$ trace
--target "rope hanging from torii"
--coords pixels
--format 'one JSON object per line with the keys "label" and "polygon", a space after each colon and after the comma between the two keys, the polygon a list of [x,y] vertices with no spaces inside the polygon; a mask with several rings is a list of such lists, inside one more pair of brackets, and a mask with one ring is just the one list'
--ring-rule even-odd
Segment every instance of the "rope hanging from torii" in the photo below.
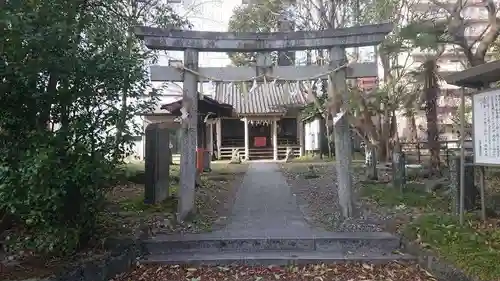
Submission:
{"label": "rope hanging from torii", "polygon": [[[297,83],[296,88],[292,93],[293,96],[299,94],[301,88],[300,82],[308,81],[310,83],[306,89],[310,96],[312,92],[313,85],[312,80],[318,80],[316,83],[319,94],[317,95],[320,96],[324,94],[322,90],[322,78],[326,76],[329,81],[328,92],[333,91],[333,84],[331,80],[331,74],[348,67],[352,63],[346,63],[336,68],[316,75],[293,80]],[[276,82],[281,77],[265,74],[255,76],[245,79],[226,81],[231,84],[237,82],[244,82],[253,81],[252,86],[249,91],[244,91],[246,95],[250,94],[256,90],[258,86],[257,81],[259,79],[263,79],[264,83],[268,84],[268,79],[273,81],[269,83],[270,86],[274,86]],[[180,111],[181,111],[180,121],[182,122],[189,118],[189,113],[192,102],[184,93],[183,95],[183,106]],[[182,64],[178,64],[174,66],[181,71],[187,71],[195,75],[208,79],[212,85],[215,89],[214,81],[222,80],[212,77],[205,76],[199,72],[189,68]],[[345,110],[337,110],[337,114],[334,118],[334,124],[344,115]],[[331,102],[335,105],[335,100]],[[205,118],[204,122],[206,122],[208,118]],[[329,95],[333,97],[336,95]]]}
{"label": "rope hanging from torii", "polygon": [[[213,83],[213,81],[218,81],[233,82],[243,82],[254,81],[259,79],[264,78],[271,80],[274,82],[282,77],[267,74],[263,74],[247,78],[248,79],[228,80],[220,79],[213,77],[208,77],[195,70],[188,68],[184,65],[179,63],[175,65],[175,68],[179,69],[179,71],[187,71],[193,74],[207,79]],[[336,72],[342,69],[349,67],[352,63],[346,63],[336,68],[316,75],[304,77],[298,79],[294,79],[294,81],[302,81],[315,80],[319,78],[327,76]]]}

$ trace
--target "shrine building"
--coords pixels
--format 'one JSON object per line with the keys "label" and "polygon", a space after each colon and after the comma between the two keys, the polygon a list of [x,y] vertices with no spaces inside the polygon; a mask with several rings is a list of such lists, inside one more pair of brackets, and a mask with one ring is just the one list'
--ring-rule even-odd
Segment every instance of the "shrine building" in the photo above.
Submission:
{"label": "shrine building", "polygon": [[[304,124],[300,119],[300,111],[306,104],[306,99],[303,93],[299,93],[296,83],[257,83],[255,88],[249,94],[247,89],[242,89],[242,83],[221,83],[216,83],[215,92],[212,96],[199,94],[198,113],[198,148],[203,148],[212,152],[213,159],[223,160],[230,159],[236,150],[242,160],[272,159],[277,160],[285,158],[288,149],[292,150],[294,156],[300,156],[304,154]],[[181,116],[182,99],[180,98],[174,102],[161,105],[161,109],[149,114],[145,115],[146,123],[155,122],[169,122],[174,131],[180,128],[180,124],[174,121],[175,116]],[[177,140],[172,139],[173,154],[180,153],[180,135],[176,132]]]}
{"label": "shrine building", "polygon": [[292,150],[294,156],[300,156],[304,154],[304,125],[300,118],[300,112],[307,102],[305,95],[301,93],[296,83],[257,83],[255,88],[249,91],[243,88],[242,83],[216,83],[215,92],[213,98],[220,103],[233,105],[233,115],[229,117],[221,117],[216,119],[211,126],[215,126],[214,135],[215,142],[213,148],[217,159],[230,159],[234,150],[238,148],[242,159],[250,160],[263,159],[272,159],[277,160],[285,158],[288,149]]}

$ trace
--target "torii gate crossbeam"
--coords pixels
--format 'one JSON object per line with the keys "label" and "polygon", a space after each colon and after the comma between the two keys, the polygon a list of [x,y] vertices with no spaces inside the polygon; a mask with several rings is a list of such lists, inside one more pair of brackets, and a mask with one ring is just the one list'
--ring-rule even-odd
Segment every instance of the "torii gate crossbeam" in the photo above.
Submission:
{"label": "torii gate crossbeam", "polygon": [[186,49],[197,49],[206,52],[267,52],[284,50],[291,51],[311,49],[328,49],[334,47],[340,47],[344,48],[370,46],[378,45],[393,28],[393,24],[386,23],[363,26],[315,31],[277,32],[260,33],[250,32],[220,32],[177,30],[161,28],[143,27],[135,27],[135,34],[143,39],[148,48],[161,50],[182,51]]}

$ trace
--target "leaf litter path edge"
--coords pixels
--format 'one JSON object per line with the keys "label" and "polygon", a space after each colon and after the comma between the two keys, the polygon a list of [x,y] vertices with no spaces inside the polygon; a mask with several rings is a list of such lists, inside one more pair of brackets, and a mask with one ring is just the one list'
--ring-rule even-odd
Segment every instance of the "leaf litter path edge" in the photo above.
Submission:
{"label": "leaf litter path edge", "polygon": [[280,280],[307,281],[390,281],[405,281],[409,280],[418,281],[435,281],[436,279],[426,271],[422,269],[417,265],[391,262],[383,265],[355,264],[337,264],[333,265],[317,264],[300,267],[294,266],[287,267],[265,266],[252,267],[244,266],[227,266],[209,267],[205,266],[196,268],[176,265],[152,266],[139,266],[135,271],[123,274],[111,281],[162,281],[166,280],[171,281],[184,281],[186,280],[197,281],[276,281]]}

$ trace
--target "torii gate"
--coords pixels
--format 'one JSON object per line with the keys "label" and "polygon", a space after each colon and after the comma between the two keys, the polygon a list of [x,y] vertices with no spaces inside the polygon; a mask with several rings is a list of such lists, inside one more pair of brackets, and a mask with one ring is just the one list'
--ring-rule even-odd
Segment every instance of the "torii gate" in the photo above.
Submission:
{"label": "torii gate", "polygon": [[[246,32],[215,32],[180,30],[145,27],[136,27],[135,34],[143,40],[148,48],[158,50],[184,51],[184,63],[182,67],[151,66],[151,81],[183,82],[183,102],[188,114],[183,122],[186,133],[181,155],[181,178],[178,211],[178,219],[183,220],[194,208],[196,173],[197,109],[197,97],[198,82],[221,81],[251,81],[257,77],[265,76],[272,80],[282,80],[289,81],[304,80],[304,77],[315,77],[319,74],[331,75],[335,91],[341,99],[341,104],[344,105],[348,99],[346,79],[351,78],[377,76],[377,63],[355,63],[348,66],[344,48],[370,46],[377,46],[393,28],[392,24],[385,23],[363,26],[315,31],[275,32],[264,33]],[[330,49],[330,65],[288,66],[273,67],[265,60],[254,67],[216,67],[198,68],[199,52],[253,52],[268,53],[274,51],[293,51],[314,49]],[[349,217],[352,213],[352,197],[350,193],[352,182],[351,169],[351,141],[349,127],[347,118],[337,118],[334,127],[335,135],[336,165],[338,178],[339,200],[344,216]],[[334,116],[338,113],[332,112]]]}

